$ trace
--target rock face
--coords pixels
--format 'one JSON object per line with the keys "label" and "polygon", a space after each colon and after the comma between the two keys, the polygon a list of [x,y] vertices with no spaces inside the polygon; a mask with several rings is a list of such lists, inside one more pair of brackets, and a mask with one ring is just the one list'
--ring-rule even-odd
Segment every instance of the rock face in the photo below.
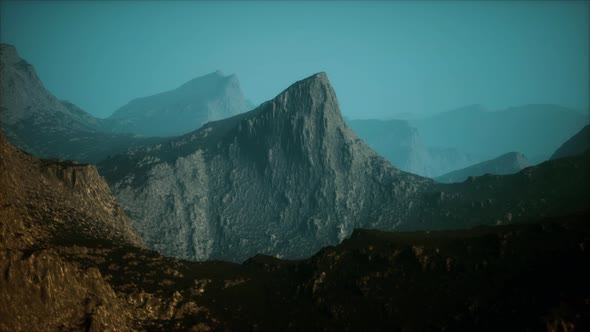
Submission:
{"label": "rock face", "polygon": [[104,158],[110,154],[125,151],[128,147],[159,142],[162,139],[140,139],[127,134],[116,134],[106,133],[107,129],[103,120],[95,118],[71,103],[59,100],[47,91],[38,77],[33,66],[19,57],[16,50],[12,45],[0,44],[0,129],[3,130],[8,140],[24,151],[40,157],[79,160],[83,162],[95,162]]}
{"label": "rock face", "polygon": [[529,221],[548,216],[557,216],[583,209],[590,198],[590,190],[585,184],[590,179],[587,171],[590,156],[546,163],[511,176],[486,175],[460,184],[438,184],[431,180],[400,171],[370,149],[342,120],[334,92],[325,74],[321,73],[296,83],[255,110],[228,119],[210,123],[192,133],[159,145],[137,149],[104,161],[98,166],[117,198],[124,206],[133,224],[149,247],[167,255],[197,260],[216,259],[239,261],[258,253],[290,258],[309,256],[323,246],[339,243],[356,228],[419,230],[468,228],[483,224],[497,224]]}
{"label": "rock face", "polygon": [[590,149],[590,125],[587,125],[582,129],[575,135],[565,142],[556,152],[552,155],[551,159],[555,159],[573,156],[579,155],[583,154]]}
{"label": "rock face", "polygon": [[425,145],[432,147],[453,147],[460,151],[480,155],[484,158],[480,161],[494,158],[510,151],[518,151],[528,156],[532,165],[547,160],[556,149],[574,133],[578,131],[588,123],[588,117],[573,110],[555,105],[539,104],[532,104],[495,111],[490,111],[479,105],[468,106],[460,109],[441,113],[422,119],[409,121],[411,125],[417,128],[421,135]]}
{"label": "rock face", "polygon": [[474,155],[463,153],[453,148],[427,147],[423,142],[417,129],[413,127],[406,120],[387,120],[366,119],[362,120],[346,120],[351,128],[373,149],[389,161],[400,170],[428,177],[435,177],[448,172],[468,166],[481,160]]}
{"label": "rock face", "polygon": [[0,232],[2,247],[21,248],[33,245],[41,246],[57,237],[66,237],[73,233],[76,237],[87,239],[107,239],[122,244],[142,245],[141,239],[131,228],[122,208],[116,202],[103,178],[99,175],[95,166],[64,162],[37,159],[17,149],[7,142],[0,131],[0,200],[2,207],[0,214],[2,222]]}
{"label": "rock face", "polygon": [[245,99],[240,88],[239,82],[236,75],[225,76],[218,71],[207,75],[193,79],[174,90],[147,97],[140,98],[133,100],[116,111],[108,120],[109,127],[115,132],[123,133],[127,132],[147,136],[177,136],[197,129],[207,122],[223,119],[245,112],[253,108],[251,104]]}
{"label": "rock face", "polygon": [[528,160],[523,154],[516,152],[511,152],[494,159],[486,161],[458,170],[448,173],[436,178],[436,181],[444,183],[464,182],[469,176],[480,176],[486,174],[494,174],[498,175],[513,174],[529,166]]}
{"label": "rock face", "polygon": [[101,173],[107,178],[118,199],[123,203],[134,224],[150,247],[168,255],[193,259],[227,259],[239,261],[257,253],[299,257],[310,254],[326,244],[335,244],[347,236],[364,220],[378,221],[384,218],[383,207],[399,213],[387,215],[387,223],[402,222],[408,199],[428,180],[398,171],[366,146],[343,121],[335,94],[324,72],[294,84],[275,98],[252,111],[221,121],[209,123],[199,130],[165,144],[139,150],[107,160],[100,164]]}

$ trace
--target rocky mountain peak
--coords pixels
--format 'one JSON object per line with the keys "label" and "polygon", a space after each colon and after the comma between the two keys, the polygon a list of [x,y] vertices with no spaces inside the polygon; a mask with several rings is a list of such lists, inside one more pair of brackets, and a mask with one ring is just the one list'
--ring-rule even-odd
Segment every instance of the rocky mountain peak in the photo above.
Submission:
{"label": "rocky mountain peak", "polygon": [[[280,160],[285,161],[304,160],[311,165],[315,165],[319,163],[340,169],[351,163],[355,155],[359,156],[371,151],[365,147],[361,148],[356,147],[357,136],[349,129],[342,117],[336,95],[325,73],[318,73],[293,84],[271,100],[262,105],[242,118],[234,129],[229,135],[246,158],[256,160],[258,164],[267,158],[269,162]],[[276,158],[279,154],[285,158]]]}
{"label": "rocky mountain peak", "polygon": [[110,128],[115,132],[124,132],[138,134],[146,136],[175,136],[187,133],[195,130],[207,123],[236,115],[249,110],[251,105],[245,100],[236,75],[224,76],[223,72],[217,71],[192,79],[175,89],[150,96],[134,99],[124,106],[115,111],[108,120]]}
{"label": "rocky mountain peak", "polygon": [[278,117],[282,117],[292,122],[290,124],[295,130],[300,131],[322,129],[322,134],[329,126],[333,129],[338,128],[342,130],[348,129],[341,114],[335,91],[331,85],[326,74],[321,72],[299,81],[293,84],[282,92],[272,100],[264,104],[261,108],[259,117],[266,118],[273,121]]}
{"label": "rocky mountain peak", "polygon": [[317,105],[324,105],[326,109],[330,109],[336,112],[339,118],[341,117],[338,104],[335,93],[325,72],[320,72],[293,84],[272,100],[273,105],[282,106],[285,111],[294,111],[292,110],[307,112],[317,109]]}
{"label": "rocky mountain peak", "polygon": [[[338,243],[371,215],[384,209],[401,210],[417,187],[424,185],[422,179],[400,172],[373,151],[349,129],[342,118],[335,93],[325,73],[320,73],[297,82],[266,103],[249,112],[211,123],[192,133],[156,147],[141,149],[133,153],[107,160],[100,165],[101,173],[107,177],[115,194],[126,207],[134,225],[150,247],[173,256],[194,259],[225,259],[240,261],[257,253],[277,255],[294,258],[310,254],[323,245]],[[397,219],[386,213],[387,222],[400,222],[401,212]],[[371,220],[376,223],[383,221],[376,215]],[[161,195],[171,198],[162,202]],[[380,204],[385,200],[391,203]]]}
{"label": "rocky mountain peak", "polygon": [[13,45],[8,44],[0,43],[0,60],[4,63],[15,63],[20,61],[21,60],[16,49]]}

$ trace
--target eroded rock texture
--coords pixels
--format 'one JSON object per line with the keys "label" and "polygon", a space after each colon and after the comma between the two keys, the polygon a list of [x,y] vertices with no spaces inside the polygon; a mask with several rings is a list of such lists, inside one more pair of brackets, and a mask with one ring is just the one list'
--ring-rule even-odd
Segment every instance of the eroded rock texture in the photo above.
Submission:
{"label": "eroded rock texture", "polygon": [[294,84],[276,97],[250,112],[208,124],[196,131],[163,144],[134,150],[107,160],[99,165],[114,193],[124,206],[134,225],[149,247],[167,255],[195,260],[222,259],[240,262],[250,256],[260,253],[290,258],[308,257],[323,246],[337,244],[358,227],[391,230],[445,229],[468,228],[476,225],[520,222],[577,211],[585,207],[590,194],[585,184],[588,180],[588,156],[547,163],[512,176],[483,176],[461,184],[445,185],[397,169],[369,148],[343,121],[335,94],[325,74],[320,73]]}
{"label": "eroded rock texture", "polygon": [[101,164],[101,171],[109,180],[116,195],[125,206],[136,228],[151,247],[168,255],[193,259],[221,259],[242,260],[257,253],[294,257],[308,255],[325,245],[338,243],[365,219],[381,219],[383,206],[399,211],[399,216],[391,217],[391,222],[400,222],[404,216],[403,205],[427,180],[398,171],[370,149],[350,130],[341,117],[335,94],[325,74],[321,73],[296,83],[278,96],[255,110],[229,119],[211,123],[197,131],[168,143],[138,150],[108,160]]}

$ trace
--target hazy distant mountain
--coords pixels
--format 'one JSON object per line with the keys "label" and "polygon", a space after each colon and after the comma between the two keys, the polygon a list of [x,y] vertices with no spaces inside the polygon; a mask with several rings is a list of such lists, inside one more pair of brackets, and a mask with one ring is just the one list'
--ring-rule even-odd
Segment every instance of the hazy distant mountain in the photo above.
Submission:
{"label": "hazy distant mountain", "polygon": [[459,169],[482,160],[473,155],[464,153],[452,148],[430,148],[424,145],[417,129],[413,127],[406,120],[382,120],[372,119],[350,120],[346,121],[354,131],[373,149],[401,170],[427,177],[435,177],[453,170]]}
{"label": "hazy distant mountain", "polygon": [[213,73],[194,79],[173,90],[146,97],[135,99],[116,111],[108,119],[109,126],[113,131],[122,133],[126,132],[148,136],[177,136],[197,129],[207,122],[223,119],[250,110],[254,106],[245,99],[240,88],[239,82],[236,75],[225,76],[218,71]]}
{"label": "hazy distant mountain", "polygon": [[477,154],[489,159],[511,151],[518,151],[530,157],[535,157],[534,163],[548,159],[555,150],[566,140],[588,123],[588,118],[578,112],[556,105],[527,105],[505,109],[500,111],[489,111],[479,105],[473,105],[450,111],[437,114],[427,118],[409,121],[411,125],[416,127],[422,136],[425,145],[430,146],[452,147],[464,152]]}
{"label": "hazy distant mountain", "polygon": [[2,113],[0,118],[3,128],[17,128],[28,125],[43,126],[46,130],[57,133],[61,133],[65,130],[73,130],[93,132],[101,128],[100,121],[69,103],[65,104],[58,100],[46,90],[37,75],[33,66],[19,57],[16,50],[12,45],[0,44],[0,84]]}
{"label": "hazy distant mountain", "polygon": [[137,149],[104,161],[99,168],[149,247],[172,256],[194,259],[222,259],[240,261],[256,253],[261,253],[292,258],[310,255],[323,246],[338,243],[358,227],[385,229],[441,229],[471,227],[475,225],[519,222],[549,215],[558,215],[580,209],[590,197],[589,191],[584,184],[589,175],[582,172],[589,158],[551,162],[511,176],[482,176],[471,182],[449,185],[400,171],[369,148],[345,123],[341,116],[335,94],[325,74],[318,74],[294,84],[276,97],[253,111],[209,124],[192,133],[159,145]]}
{"label": "hazy distant mountain", "polygon": [[498,175],[513,174],[529,166],[529,163],[527,159],[523,154],[516,152],[510,152],[494,159],[486,161],[458,170],[451,172],[435,178],[436,181],[446,183],[460,182],[464,181],[471,176],[480,176],[486,174],[494,174]]}
{"label": "hazy distant mountain", "polygon": [[38,77],[33,66],[20,58],[13,46],[5,44],[0,44],[0,126],[9,140],[19,148],[37,156],[49,158],[76,159],[85,162],[96,162],[111,154],[124,151],[129,147],[161,141],[161,139],[145,139],[135,138],[127,134],[116,134],[104,133],[107,129],[103,121],[90,115],[71,103],[59,100],[47,91]]}
{"label": "hazy distant mountain", "polygon": [[590,125],[586,125],[586,126],[560,146],[555,152],[550,159],[555,159],[572,156],[581,155],[590,148]]}

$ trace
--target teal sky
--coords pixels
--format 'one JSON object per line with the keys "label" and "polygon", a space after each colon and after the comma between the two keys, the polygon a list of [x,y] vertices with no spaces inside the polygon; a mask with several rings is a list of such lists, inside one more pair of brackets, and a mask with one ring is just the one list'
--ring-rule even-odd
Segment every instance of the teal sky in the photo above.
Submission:
{"label": "teal sky", "polygon": [[327,2],[204,2],[196,1],[166,2],[148,1],[100,2],[96,1],[76,2],[2,2],[0,6],[0,41],[15,45],[22,56],[34,65],[47,88],[59,98],[68,100],[99,117],[107,116],[131,99],[172,89],[193,78],[217,70],[238,75],[245,95],[256,103],[267,101],[295,81],[319,71],[326,71],[337,93],[344,115],[354,118],[387,117],[403,112],[436,112],[478,102],[493,109],[531,103],[551,103],[587,110],[589,106],[589,2],[512,1],[368,2],[335,1]]}

